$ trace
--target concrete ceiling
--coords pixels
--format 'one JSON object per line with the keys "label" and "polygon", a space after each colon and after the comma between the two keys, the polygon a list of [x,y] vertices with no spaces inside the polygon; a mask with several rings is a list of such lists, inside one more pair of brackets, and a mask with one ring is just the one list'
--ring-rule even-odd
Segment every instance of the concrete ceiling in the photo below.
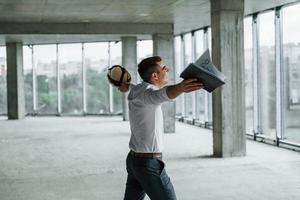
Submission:
{"label": "concrete ceiling", "polygon": [[[101,35],[97,34],[79,35],[80,34],[72,35],[61,34],[49,35],[38,35],[34,34],[28,35],[14,34],[10,34],[12,35],[0,35],[0,45],[5,45],[6,42],[14,42],[18,41],[24,43],[25,45],[32,44],[48,44],[63,43],[67,43],[88,42],[96,42],[115,41],[120,41],[122,36],[134,36],[132,35],[117,35],[119,34],[111,35],[107,35],[105,34]],[[150,40],[152,39],[151,35],[133,35],[136,36],[138,40]]]}
{"label": "concrete ceiling", "polygon": [[[89,23],[165,23],[170,23],[174,24],[174,34],[185,32],[210,25],[210,0],[0,0],[0,23]],[[245,15],[288,3],[295,2],[297,0],[245,0]],[[35,38],[41,42],[45,36],[45,41],[51,42],[51,38],[60,41],[69,37],[67,36],[56,36],[58,35],[48,36],[42,35],[37,37],[21,35],[16,35],[21,41],[23,36],[28,41],[34,42]],[[102,35],[103,39],[115,40],[120,38],[120,35],[108,36]],[[84,40],[84,36],[69,36],[75,40]],[[99,36],[90,36],[86,39],[90,40],[99,39]],[[2,35],[0,38],[0,43],[6,39],[8,35]],[[8,38],[13,38],[13,36],[9,36]],[[69,42],[73,40],[69,38]],[[144,37],[140,36],[141,40]]]}

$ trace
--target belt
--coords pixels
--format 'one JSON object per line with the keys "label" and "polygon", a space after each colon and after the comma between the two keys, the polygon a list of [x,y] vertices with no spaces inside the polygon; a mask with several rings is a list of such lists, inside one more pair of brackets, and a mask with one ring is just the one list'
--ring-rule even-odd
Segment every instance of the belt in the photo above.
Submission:
{"label": "belt", "polygon": [[162,153],[138,153],[131,150],[130,149],[130,154],[136,157],[147,158],[162,158]]}

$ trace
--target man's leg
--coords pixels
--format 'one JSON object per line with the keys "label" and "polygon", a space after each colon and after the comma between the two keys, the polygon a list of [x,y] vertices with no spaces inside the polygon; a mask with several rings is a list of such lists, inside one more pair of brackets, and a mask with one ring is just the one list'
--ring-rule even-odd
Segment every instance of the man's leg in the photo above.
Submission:
{"label": "man's leg", "polygon": [[145,196],[145,192],[141,186],[138,182],[132,175],[128,174],[126,186],[124,200],[143,200]]}
{"label": "man's leg", "polygon": [[138,169],[134,171],[137,178],[142,187],[150,198],[152,200],[177,200],[173,185],[171,181],[164,168],[165,164],[161,160],[155,159],[148,159],[145,163],[145,165],[144,170],[138,170]]}
{"label": "man's leg", "polygon": [[124,200],[143,200],[145,196],[145,192],[140,184],[136,178],[134,177],[132,169],[133,167],[133,162],[131,156],[132,155],[128,155],[126,161],[126,166],[128,174],[127,178],[126,187],[125,191]]}

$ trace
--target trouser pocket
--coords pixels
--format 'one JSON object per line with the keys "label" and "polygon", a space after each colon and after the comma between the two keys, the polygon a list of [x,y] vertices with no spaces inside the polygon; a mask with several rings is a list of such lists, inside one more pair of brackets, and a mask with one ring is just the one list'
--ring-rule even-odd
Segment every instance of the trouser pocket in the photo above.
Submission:
{"label": "trouser pocket", "polygon": [[159,162],[160,169],[159,167],[160,171],[159,174],[161,177],[162,174],[165,170],[165,164],[162,160],[158,159],[157,160],[158,164]]}
{"label": "trouser pocket", "polygon": [[171,182],[169,177],[165,169],[165,163],[161,160],[158,159],[157,161],[158,161],[161,167],[160,166],[160,171],[159,175],[163,185],[166,186],[168,186]]}

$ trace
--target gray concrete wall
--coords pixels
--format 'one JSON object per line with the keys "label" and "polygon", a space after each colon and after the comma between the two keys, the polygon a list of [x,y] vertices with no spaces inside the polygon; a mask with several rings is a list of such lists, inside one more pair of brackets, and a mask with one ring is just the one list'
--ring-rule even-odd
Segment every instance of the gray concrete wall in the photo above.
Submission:
{"label": "gray concrete wall", "polygon": [[8,119],[21,119],[25,117],[25,100],[24,91],[23,68],[23,47],[22,43],[6,43],[7,61],[7,102],[8,110],[7,108],[8,115]]}
{"label": "gray concrete wall", "polygon": [[[167,84],[174,84],[175,82],[175,75],[174,54],[174,48],[173,35],[171,34],[154,34],[153,37],[153,55],[157,55],[161,57],[162,58],[164,63],[168,66],[170,70],[169,75],[169,83]],[[175,131],[175,121],[176,107],[175,102],[166,102],[168,103],[164,103],[162,109],[163,109],[164,121],[164,132],[167,133],[174,133]]]}
{"label": "gray concrete wall", "polygon": [[218,157],[239,156],[245,155],[246,151],[245,124],[245,104],[244,61],[243,32],[244,6],[244,0],[211,0],[211,16],[212,38],[212,56],[214,64],[226,75],[226,84],[220,88],[213,92],[213,147],[214,155]]}
{"label": "gray concrete wall", "polygon": [[[126,68],[130,74],[131,76],[131,83],[136,84],[137,82],[137,38],[134,36],[130,37],[122,37],[122,66]],[[123,104],[122,102],[123,108],[123,119],[124,121],[128,121],[129,120],[128,103],[127,96],[128,98],[128,93],[124,93],[126,94],[123,94]]]}

